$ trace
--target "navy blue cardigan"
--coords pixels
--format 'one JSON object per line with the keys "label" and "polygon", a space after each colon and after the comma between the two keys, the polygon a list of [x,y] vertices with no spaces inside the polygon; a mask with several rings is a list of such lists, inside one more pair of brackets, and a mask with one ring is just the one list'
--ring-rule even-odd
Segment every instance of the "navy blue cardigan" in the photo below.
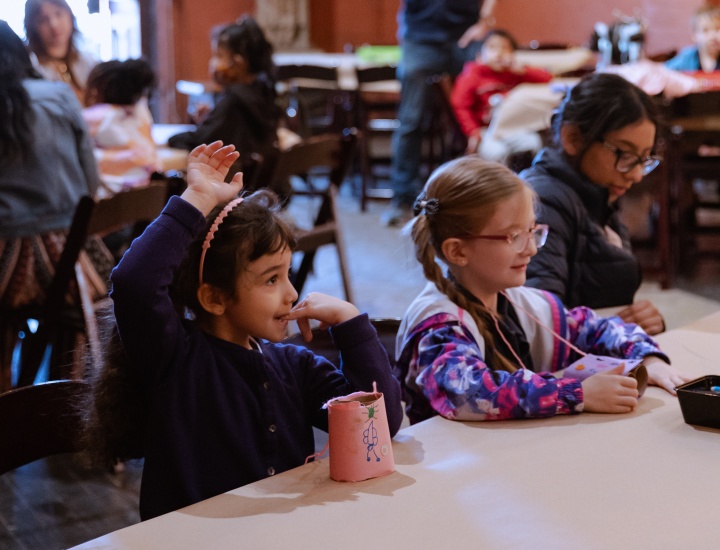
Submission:
{"label": "navy blue cardigan", "polygon": [[112,275],[115,312],[123,344],[132,364],[142,379],[149,415],[146,436],[146,455],[140,495],[141,519],[148,519],[300,465],[314,452],[312,425],[327,430],[327,413],[321,406],[331,398],[359,390],[370,391],[375,380],[384,394],[391,435],[396,434],[402,419],[399,382],[393,378],[386,353],[365,314],[331,328],[331,334],[341,353],[342,371],[304,348],[261,341],[259,350],[251,350],[209,335],[176,314],[167,290],[191,240],[205,227],[202,213],[183,200],[174,196],[160,217],[132,245]]}

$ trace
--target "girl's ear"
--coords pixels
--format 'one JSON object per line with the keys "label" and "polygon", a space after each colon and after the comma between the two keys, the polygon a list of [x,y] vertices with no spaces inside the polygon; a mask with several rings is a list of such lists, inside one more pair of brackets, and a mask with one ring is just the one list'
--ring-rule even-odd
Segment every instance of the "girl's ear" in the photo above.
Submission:
{"label": "girl's ear", "polygon": [[209,313],[213,315],[219,316],[224,313],[226,306],[226,294],[216,287],[207,283],[203,283],[197,290],[197,298],[202,308]]}
{"label": "girl's ear", "polygon": [[571,156],[577,156],[583,149],[585,144],[584,139],[578,126],[571,124],[564,124],[560,130],[560,139],[562,147],[567,154]]}
{"label": "girl's ear", "polygon": [[447,238],[442,244],[441,249],[445,258],[446,258],[447,262],[455,266],[466,266],[468,262],[468,256],[465,241],[459,238]]}

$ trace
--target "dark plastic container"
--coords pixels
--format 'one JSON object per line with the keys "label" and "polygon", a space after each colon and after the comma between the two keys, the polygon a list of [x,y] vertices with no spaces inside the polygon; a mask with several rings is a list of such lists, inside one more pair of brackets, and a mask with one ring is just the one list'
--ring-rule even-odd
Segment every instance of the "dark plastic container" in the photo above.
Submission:
{"label": "dark plastic container", "polygon": [[720,429],[720,391],[715,391],[711,388],[720,389],[720,376],[714,375],[708,375],[683,384],[676,389],[684,421],[689,424]]}

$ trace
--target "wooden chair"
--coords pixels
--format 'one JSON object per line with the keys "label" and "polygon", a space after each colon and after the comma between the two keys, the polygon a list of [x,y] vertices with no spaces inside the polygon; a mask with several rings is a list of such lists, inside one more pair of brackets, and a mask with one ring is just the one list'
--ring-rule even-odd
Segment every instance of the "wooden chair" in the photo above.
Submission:
{"label": "wooden chair", "polygon": [[704,249],[700,244],[710,235],[720,235],[720,225],[713,223],[713,211],[717,213],[720,209],[720,190],[716,187],[715,196],[706,197],[702,190],[694,188],[694,181],[720,182],[720,91],[706,91],[677,98],[665,104],[665,114],[669,128],[669,141],[665,155],[668,173],[671,229],[673,262],[677,266],[691,265],[688,259],[708,254],[716,256],[719,251]]}
{"label": "wooden chair", "polygon": [[436,132],[440,137],[440,161],[444,162],[464,155],[467,148],[467,138],[463,132],[459,122],[456,117],[451,101],[453,82],[452,76],[446,73],[432,76],[431,83],[435,93],[435,107],[433,111],[436,118],[435,124],[437,128]]}
{"label": "wooden chair", "polygon": [[393,194],[391,189],[377,187],[377,179],[374,167],[382,164],[389,166],[392,154],[379,155],[372,143],[383,139],[387,145],[393,133],[399,126],[397,115],[400,98],[398,92],[378,90],[396,80],[396,67],[388,65],[363,68],[356,68],[358,87],[355,97],[356,125],[359,131],[360,168],[361,175],[360,202],[361,211],[365,211],[369,200],[389,200]]}
{"label": "wooden chair", "polygon": [[278,152],[269,187],[277,186],[294,175],[306,178],[315,170],[329,170],[329,181],[323,189],[313,187],[310,193],[320,198],[320,207],[314,215],[313,225],[310,229],[297,228],[297,240],[296,253],[303,253],[300,265],[293,275],[293,284],[300,294],[307,276],[312,269],[315,255],[318,248],[325,245],[332,244],[336,247],[345,295],[348,301],[353,302],[354,298],[351,286],[345,245],[336,205],[336,197],[340,186],[348,173],[356,145],[356,139],[354,133],[349,132],[343,135],[334,134],[312,137],[284,151]]}
{"label": "wooden chair", "polygon": [[90,385],[86,382],[74,380],[61,380],[22,388],[0,394],[0,475],[41,458],[62,453],[77,452],[81,450],[80,436],[83,424],[79,405],[90,392]]}
{"label": "wooden chair", "polygon": [[[291,336],[284,340],[284,343],[290,343],[308,348],[314,353],[327,359],[336,366],[339,366],[340,354],[333,342],[331,338],[328,330],[316,328],[312,332],[313,338],[309,343],[305,341],[300,333]],[[371,318],[370,321],[377,331],[379,339],[386,350],[390,361],[391,367],[394,368],[396,360],[395,353],[396,338],[400,325],[400,319],[396,318]]]}
{"label": "wooden chair", "polygon": [[[27,331],[21,345],[20,370],[18,386],[25,386],[33,383],[48,346],[52,345],[55,365],[60,366],[63,352],[69,351],[68,342],[74,343],[74,339],[68,339],[67,334],[85,333],[92,358],[95,362],[101,353],[94,313],[95,305],[91,288],[80,262],[84,254],[83,249],[87,237],[91,235],[104,236],[125,227],[141,222],[149,222],[159,215],[167,200],[167,187],[163,184],[156,184],[119,193],[109,198],[97,201],[88,196],[82,198],[78,206],[53,280],[44,303],[38,308],[8,312],[0,322],[4,339],[13,340],[17,333],[8,336],[8,332],[26,324],[29,318],[37,319],[39,324],[35,333]],[[76,284],[80,302],[68,305],[67,296],[74,282]],[[60,377],[79,377],[81,373],[77,362],[69,372],[60,372]]]}
{"label": "wooden chair", "polygon": [[323,66],[303,64],[292,64],[276,66],[276,77],[278,82],[285,85],[285,92],[281,97],[285,112],[285,121],[289,129],[304,137],[326,133],[337,133],[350,126],[349,118],[352,108],[348,94],[340,89],[338,81],[338,70],[336,66]]}

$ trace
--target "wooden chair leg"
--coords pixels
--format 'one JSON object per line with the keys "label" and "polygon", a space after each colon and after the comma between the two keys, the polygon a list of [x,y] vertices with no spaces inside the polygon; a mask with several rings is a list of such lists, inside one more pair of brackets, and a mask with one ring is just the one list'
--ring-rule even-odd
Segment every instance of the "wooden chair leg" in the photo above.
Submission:
{"label": "wooden chair leg", "polygon": [[7,322],[3,321],[0,325],[0,394],[13,388],[12,387],[12,362],[13,354],[18,338],[17,324],[11,321]]}
{"label": "wooden chair leg", "polygon": [[344,236],[339,225],[339,214],[336,202],[338,190],[332,185],[329,191],[330,197],[330,205],[332,213],[332,218],[335,222],[335,242],[343,285],[346,300],[351,303],[355,303],[354,296],[350,282],[350,272],[347,257]]}

